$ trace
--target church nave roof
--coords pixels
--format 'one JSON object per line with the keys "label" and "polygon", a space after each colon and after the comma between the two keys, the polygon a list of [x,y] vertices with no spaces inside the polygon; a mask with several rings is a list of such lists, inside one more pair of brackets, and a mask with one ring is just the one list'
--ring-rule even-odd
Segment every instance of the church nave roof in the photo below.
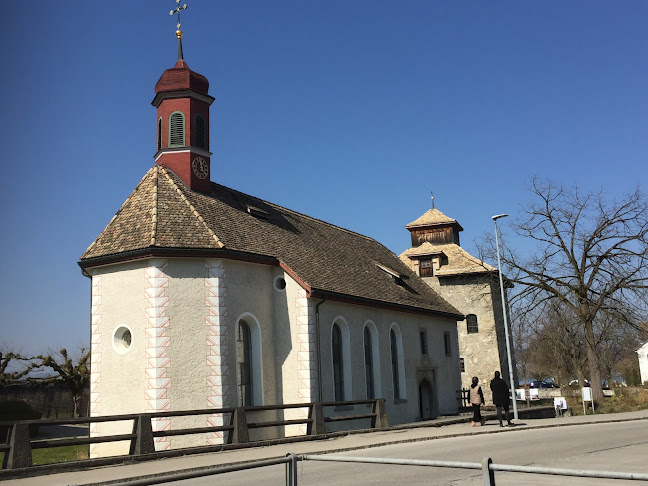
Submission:
{"label": "church nave roof", "polygon": [[144,256],[166,250],[193,252],[198,257],[257,257],[282,263],[307,286],[312,295],[373,302],[408,308],[412,311],[443,314],[461,319],[462,315],[421,280],[387,248],[370,238],[212,182],[210,194],[190,190],[174,172],[162,165],[150,169],[107,226],[81,257],[80,265],[85,268]]}

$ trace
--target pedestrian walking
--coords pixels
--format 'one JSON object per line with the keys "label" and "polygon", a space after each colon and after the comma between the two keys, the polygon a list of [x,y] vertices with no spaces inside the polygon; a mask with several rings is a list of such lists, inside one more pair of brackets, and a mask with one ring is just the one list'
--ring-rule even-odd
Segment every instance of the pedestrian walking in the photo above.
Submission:
{"label": "pedestrian walking", "polygon": [[471,424],[475,428],[477,421],[483,426],[485,422],[481,415],[481,406],[485,403],[483,393],[481,388],[479,385],[479,381],[477,377],[473,377],[471,387],[469,393],[470,397],[470,401],[473,411],[473,416]]}
{"label": "pedestrian walking", "polygon": [[504,411],[506,420],[509,426],[513,425],[510,419],[509,409],[510,399],[509,387],[506,382],[502,379],[499,371],[495,371],[493,379],[490,384],[490,388],[492,392],[493,402],[496,408],[500,427],[504,427],[502,417],[502,410]]}

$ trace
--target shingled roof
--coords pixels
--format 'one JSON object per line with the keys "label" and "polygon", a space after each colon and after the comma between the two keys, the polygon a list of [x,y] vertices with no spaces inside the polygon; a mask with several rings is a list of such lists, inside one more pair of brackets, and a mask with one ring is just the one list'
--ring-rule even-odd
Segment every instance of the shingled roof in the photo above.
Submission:
{"label": "shingled roof", "polygon": [[407,265],[411,264],[411,258],[437,254],[442,253],[447,257],[447,264],[442,265],[440,269],[434,271],[434,275],[438,277],[494,272],[498,271],[490,265],[471,255],[458,245],[454,244],[433,245],[429,242],[425,242],[419,246],[408,249],[400,255],[400,259]]}
{"label": "shingled roof", "polygon": [[458,226],[462,230],[463,230],[457,221],[447,216],[436,208],[434,208],[427,211],[421,216],[415,220],[405,226],[408,229],[416,228],[418,227],[427,226],[446,225],[450,224]]}
{"label": "shingled roof", "polygon": [[170,170],[161,165],[150,169],[107,226],[81,257],[80,266],[84,268],[167,250],[197,250],[197,254],[214,257],[244,255],[274,260],[286,267],[309,291],[309,295],[402,308],[411,311],[446,315],[453,318],[463,319],[462,315],[428,286],[389,250],[373,239],[245,194],[215,183],[211,183],[211,193],[205,194],[192,191]]}

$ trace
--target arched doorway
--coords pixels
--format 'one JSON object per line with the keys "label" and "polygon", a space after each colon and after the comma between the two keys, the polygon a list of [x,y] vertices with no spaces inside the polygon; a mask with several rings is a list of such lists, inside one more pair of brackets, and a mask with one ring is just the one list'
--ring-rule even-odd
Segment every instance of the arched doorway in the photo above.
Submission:
{"label": "arched doorway", "polygon": [[420,382],[419,389],[419,411],[421,420],[430,420],[434,418],[433,405],[433,390],[432,386],[428,380],[425,378]]}

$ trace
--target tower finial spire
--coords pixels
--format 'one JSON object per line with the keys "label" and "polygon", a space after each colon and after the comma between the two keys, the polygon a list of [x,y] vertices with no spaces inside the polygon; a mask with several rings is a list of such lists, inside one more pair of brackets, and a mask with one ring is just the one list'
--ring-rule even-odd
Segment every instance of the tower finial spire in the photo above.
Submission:
{"label": "tower finial spire", "polygon": [[435,209],[434,196],[432,191],[431,194],[431,209]]}
{"label": "tower finial spire", "polygon": [[178,40],[178,60],[183,61],[182,39],[183,33],[180,28],[181,27],[180,14],[181,10],[187,9],[187,4],[180,5],[180,0],[175,0],[178,5],[176,9],[170,11],[170,15],[177,14],[177,25],[176,36]]}

